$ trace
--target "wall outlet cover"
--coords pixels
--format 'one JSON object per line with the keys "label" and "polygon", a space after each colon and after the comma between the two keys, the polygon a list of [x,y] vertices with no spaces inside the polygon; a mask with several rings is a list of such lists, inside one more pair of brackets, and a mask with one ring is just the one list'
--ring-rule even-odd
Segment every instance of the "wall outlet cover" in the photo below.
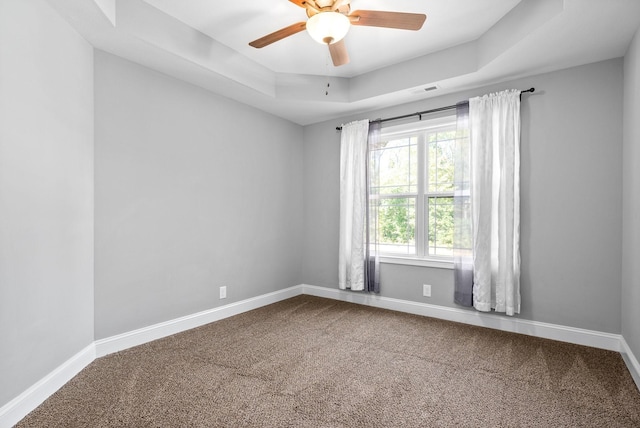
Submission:
{"label": "wall outlet cover", "polygon": [[423,296],[427,297],[431,297],[431,285],[427,284],[423,284]]}

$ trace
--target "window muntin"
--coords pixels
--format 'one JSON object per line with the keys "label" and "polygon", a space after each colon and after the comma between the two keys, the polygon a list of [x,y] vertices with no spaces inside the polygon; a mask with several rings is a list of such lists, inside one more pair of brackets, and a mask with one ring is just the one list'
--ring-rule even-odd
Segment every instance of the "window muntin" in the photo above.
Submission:
{"label": "window muntin", "polygon": [[407,126],[391,127],[383,129],[379,143],[370,149],[370,163],[371,209],[376,220],[371,226],[372,235],[377,241],[379,254],[384,255],[420,258],[449,258],[453,255],[454,233],[453,225],[454,209],[454,162],[456,130],[454,116],[428,120]]}

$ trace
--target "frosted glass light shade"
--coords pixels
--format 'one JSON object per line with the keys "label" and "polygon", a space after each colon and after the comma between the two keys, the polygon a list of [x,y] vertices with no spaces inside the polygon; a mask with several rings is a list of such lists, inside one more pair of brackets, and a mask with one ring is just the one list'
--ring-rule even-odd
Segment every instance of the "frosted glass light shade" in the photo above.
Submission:
{"label": "frosted glass light shade", "polygon": [[350,21],[346,16],[338,12],[321,12],[309,18],[306,24],[306,28],[311,37],[318,42],[322,44],[333,44],[343,39],[346,35],[350,26]]}

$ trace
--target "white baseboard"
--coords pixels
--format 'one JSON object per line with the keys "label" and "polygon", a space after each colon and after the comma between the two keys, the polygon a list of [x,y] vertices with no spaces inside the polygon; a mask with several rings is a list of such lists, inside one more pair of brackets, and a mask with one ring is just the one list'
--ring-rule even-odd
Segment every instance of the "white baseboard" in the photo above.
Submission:
{"label": "white baseboard", "polygon": [[298,285],[285,289],[204,311],[153,325],[96,341],[96,356],[100,357],[178,333],[248,311],[302,294],[302,287]]}
{"label": "white baseboard", "polygon": [[640,390],[640,363],[636,357],[631,350],[623,336],[621,339],[621,354],[639,390]]}
{"label": "white baseboard", "polygon": [[0,428],[9,428],[17,423],[59,389],[93,361],[96,357],[95,349],[95,345],[92,343],[48,374],[21,394],[0,408]]}
{"label": "white baseboard", "polygon": [[620,335],[520,319],[455,308],[434,305],[380,296],[376,295],[308,285],[302,285],[303,293],[311,295],[356,303],[381,308],[479,326],[523,334],[620,352]]}
{"label": "white baseboard", "polygon": [[462,309],[439,306],[363,293],[353,292],[330,288],[302,284],[296,286],[233,303],[96,341],[81,351],[0,409],[0,428],[8,428],[13,426],[96,358],[184,331],[303,294],[343,301],[468,324],[610,350],[621,353],[634,379],[640,390],[640,364],[621,335],[600,332],[552,324],[493,315]]}

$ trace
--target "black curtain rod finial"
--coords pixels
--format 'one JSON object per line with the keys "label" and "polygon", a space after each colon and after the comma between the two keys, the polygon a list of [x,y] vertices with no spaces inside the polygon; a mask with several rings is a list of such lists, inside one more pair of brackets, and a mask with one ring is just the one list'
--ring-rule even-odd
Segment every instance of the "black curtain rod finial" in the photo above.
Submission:
{"label": "black curtain rod finial", "polygon": [[521,101],[522,97],[522,94],[525,93],[533,93],[535,92],[535,88],[533,87],[529,88],[531,89],[526,90],[522,90],[519,97]]}

